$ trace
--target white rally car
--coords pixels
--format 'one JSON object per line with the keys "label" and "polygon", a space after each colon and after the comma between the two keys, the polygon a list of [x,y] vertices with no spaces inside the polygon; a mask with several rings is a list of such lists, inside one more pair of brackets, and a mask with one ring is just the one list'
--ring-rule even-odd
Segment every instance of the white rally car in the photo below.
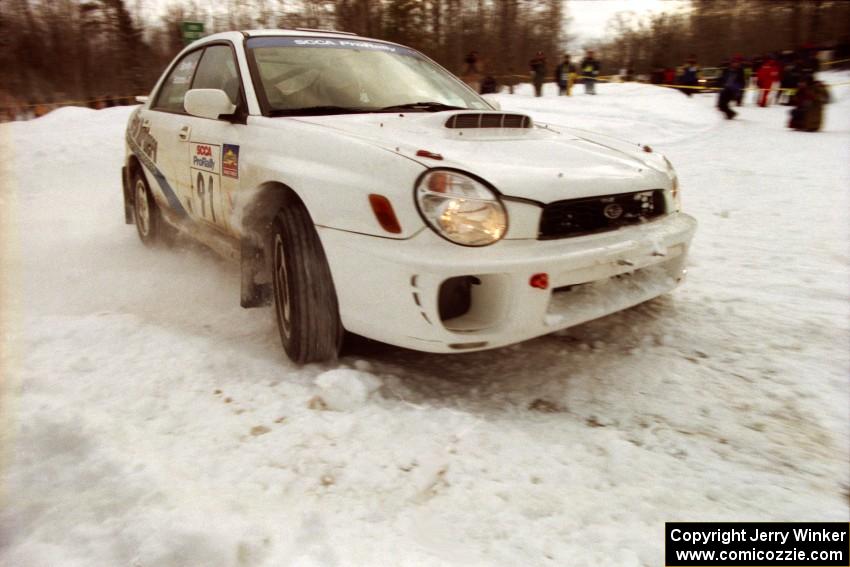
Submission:
{"label": "white rally car", "polygon": [[246,308],[274,303],[283,348],[298,363],[335,358],[345,331],[416,350],[449,353],[489,349],[529,339],[636,305],[673,289],[681,279],[696,220],[680,211],[677,178],[669,162],[650,148],[560,126],[537,123],[525,114],[501,111],[427,57],[402,45],[342,33],[313,30],[267,30],[215,34],[192,44],[181,52],[128,122],[124,174],[125,221],[135,224],[145,245],[183,233],[242,263],[241,303]]}

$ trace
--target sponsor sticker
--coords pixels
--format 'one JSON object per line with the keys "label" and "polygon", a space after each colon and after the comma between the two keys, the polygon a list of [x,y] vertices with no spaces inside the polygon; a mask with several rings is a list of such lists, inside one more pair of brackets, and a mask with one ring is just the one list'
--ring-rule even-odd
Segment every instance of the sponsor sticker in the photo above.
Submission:
{"label": "sponsor sticker", "polygon": [[238,179],[239,175],[239,145],[224,144],[222,152],[222,175]]}
{"label": "sponsor sticker", "polygon": [[220,146],[211,144],[201,143],[191,143],[190,153],[191,167],[197,169],[214,173],[219,173],[220,150]]}
{"label": "sponsor sticker", "polygon": [[380,51],[408,56],[420,57],[416,51],[402,46],[354,39],[340,39],[305,37],[276,37],[256,37],[248,39],[248,48],[278,47],[305,47],[339,49],[353,49],[367,51]]}

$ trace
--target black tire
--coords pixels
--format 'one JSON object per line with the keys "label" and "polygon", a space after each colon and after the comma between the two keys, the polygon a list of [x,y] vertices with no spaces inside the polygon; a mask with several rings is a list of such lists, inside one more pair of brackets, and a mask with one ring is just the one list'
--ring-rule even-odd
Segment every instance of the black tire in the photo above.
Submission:
{"label": "black tire", "polygon": [[323,362],[336,359],[340,350],[344,333],[340,319],[337,299],[328,263],[320,240],[307,210],[298,199],[291,196],[272,222],[269,245],[275,312],[282,345],[289,358],[296,363]]}
{"label": "black tire", "polygon": [[151,192],[145,177],[141,171],[137,171],[132,178],[133,209],[134,219],[138,234],[142,242],[147,246],[152,246],[157,243],[171,245],[175,239],[176,231],[163,218],[160,210]]}

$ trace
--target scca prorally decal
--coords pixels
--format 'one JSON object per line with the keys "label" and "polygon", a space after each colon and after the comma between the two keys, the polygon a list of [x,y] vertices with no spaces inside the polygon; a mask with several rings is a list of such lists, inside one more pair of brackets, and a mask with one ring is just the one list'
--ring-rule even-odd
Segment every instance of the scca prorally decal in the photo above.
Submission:
{"label": "scca prorally decal", "polygon": [[353,41],[317,39],[294,39],[292,44],[302,46],[311,46],[342,47],[372,49],[393,52],[398,50],[394,47],[389,45],[359,41]]}
{"label": "scca prorally decal", "polygon": [[340,49],[358,49],[387,52],[401,55],[418,57],[420,55],[415,51],[406,47],[353,39],[349,40],[324,38],[296,37],[256,37],[248,40],[248,48],[278,47],[306,47]]}
{"label": "scca prorally decal", "polygon": [[192,142],[190,146],[191,162],[190,166],[193,168],[215,173],[219,172],[219,154],[220,148],[218,145],[205,143],[196,143]]}

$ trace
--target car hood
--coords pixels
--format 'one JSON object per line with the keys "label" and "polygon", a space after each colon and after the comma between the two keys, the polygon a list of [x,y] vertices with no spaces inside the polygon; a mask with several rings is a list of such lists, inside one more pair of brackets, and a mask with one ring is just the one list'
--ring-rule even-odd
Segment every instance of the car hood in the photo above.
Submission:
{"label": "car hood", "polygon": [[[445,123],[454,115],[483,114],[478,111],[466,112],[449,111],[433,113],[391,113],[299,117],[293,119],[362,139],[388,150],[417,161],[426,167],[444,167],[467,171],[489,182],[504,195],[545,203],[563,199],[613,194],[670,187],[670,176],[666,162],[661,155],[643,150],[642,146],[591,133],[548,124],[534,124],[529,128],[448,128]],[[416,155],[421,149],[438,155],[443,159],[435,159]],[[517,114],[493,111],[484,114]]]}

